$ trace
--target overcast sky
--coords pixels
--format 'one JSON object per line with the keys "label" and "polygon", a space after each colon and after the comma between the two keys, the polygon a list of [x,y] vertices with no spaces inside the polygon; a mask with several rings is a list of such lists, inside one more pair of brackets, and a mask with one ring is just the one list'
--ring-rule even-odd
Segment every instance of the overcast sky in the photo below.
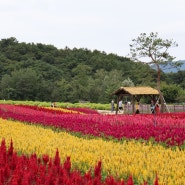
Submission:
{"label": "overcast sky", "polygon": [[129,44],[131,44],[133,39],[138,37],[142,33],[158,32],[159,37],[163,39],[173,39],[178,45],[178,47],[170,49],[170,54],[176,57],[176,60],[185,60],[185,0],[0,0],[0,39],[15,37],[19,42],[34,43],[40,43],[53,45],[60,49],[67,47],[72,48],[86,48],[90,50],[98,49],[97,50],[106,52],[107,54],[112,53],[122,56],[126,56],[129,54],[130,50]]}

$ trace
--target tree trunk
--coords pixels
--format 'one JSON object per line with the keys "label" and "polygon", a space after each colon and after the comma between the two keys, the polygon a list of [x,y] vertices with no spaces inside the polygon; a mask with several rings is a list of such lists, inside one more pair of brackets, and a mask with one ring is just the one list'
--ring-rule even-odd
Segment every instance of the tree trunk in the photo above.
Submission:
{"label": "tree trunk", "polygon": [[157,90],[159,91],[159,95],[161,106],[161,112],[163,113],[165,108],[164,105],[164,100],[163,95],[160,89],[160,77],[161,73],[160,68],[158,63],[156,62],[157,69],[158,73],[157,80]]}

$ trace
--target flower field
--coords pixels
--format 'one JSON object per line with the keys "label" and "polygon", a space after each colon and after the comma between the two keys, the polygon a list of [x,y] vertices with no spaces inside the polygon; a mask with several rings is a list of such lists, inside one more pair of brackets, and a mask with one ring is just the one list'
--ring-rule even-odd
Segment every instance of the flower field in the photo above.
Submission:
{"label": "flower field", "polygon": [[[116,184],[131,185],[150,184],[181,185],[185,184],[185,147],[185,113],[167,113],[155,115],[148,114],[126,115],[102,115],[94,110],[83,108],[69,109],[42,107],[23,105],[0,104],[0,137],[2,137],[0,163],[0,184],[13,184],[14,181],[21,182],[20,184],[62,184],[101,184]],[[12,171],[12,160],[20,162],[16,165]],[[17,173],[22,174],[25,180],[21,181]],[[21,171],[21,164],[27,169],[25,172]],[[5,148],[7,148],[7,158],[5,155]],[[33,175],[39,172],[40,178],[37,175]],[[57,173],[51,173],[57,169]],[[25,166],[31,164],[33,166]],[[8,162],[9,157],[11,162]]]}

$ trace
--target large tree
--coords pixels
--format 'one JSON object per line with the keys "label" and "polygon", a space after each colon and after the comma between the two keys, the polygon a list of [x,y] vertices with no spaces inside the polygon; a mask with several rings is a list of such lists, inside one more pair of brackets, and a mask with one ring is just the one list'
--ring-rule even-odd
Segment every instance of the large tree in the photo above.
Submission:
{"label": "large tree", "polygon": [[1,94],[4,99],[23,100],[35,100],[38,91],[39,85],[39,78],[36,72],[30,68],[25,68],[27,69],[23,69],[17,70],[12,72],[11,75],[4,75],[1,80]]}
{"label": "large tree", "polygon": [[163,96],[161,92],[160,85],[161,69],[161,65],[164,66],[169,65],[173,67],[177,67],[180,66],[180,62],[174,62],[175,57],[171,56],[169,53],[169,48],[173,47],[177,47],[178,45],[176,42],[171,39],[170,40],[166,39],[164,40],[158,37],[158,33],[151,32],[148,36],[146,33],[141,33],[137,38],[132,40],[133,44],[130,44],[130,51],[131,57],[133,60],[142,62],[146,63],[150,65],[151,64],[155,65],[157,70],[157,88],[160,94],[160,98],[162,107],[161,111],[163,112],[164,108],[164,101]]}

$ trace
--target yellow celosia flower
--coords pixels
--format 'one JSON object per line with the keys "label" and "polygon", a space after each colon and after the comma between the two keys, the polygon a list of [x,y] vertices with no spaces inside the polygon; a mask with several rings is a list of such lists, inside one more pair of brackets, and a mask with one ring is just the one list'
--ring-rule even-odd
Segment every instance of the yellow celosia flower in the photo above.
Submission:
{"label": "yellow celosia flower", "polygon": [[65,108],[61,108],[53,107],[55,108],[51,107],[43,107],[43,108],[52,110],[56,110],[66,113],[79,114],[85,114],[83,113],[78,111],[66,109]]}
{"label": "yellow celosia flower", "polygon": [[76,137],[64,132],[57,133],[49,129],[33,125],[27,125],[20,122],[15,122],[13,121],[0,119],[0,137],[5,138],[8,145],[12,137],[15,150],[28,154],[36,153],[40,157],[44,154],[50,155],[50,157],[55,157],[56,149],[58,148],[62,163],[69,155],[71,158],[72,166],[81,170],[86,171],[91,167],[93,167],[100,160],[102,160],[103,172],[122,177],[126,174],[131,174],[142,182],[144,180],[150,179],[154,180],[157,172],[159,181],[161,183],[177,185],[185,185],[185,166],[184,168],[185,160],[185,151],[177,149],[176,152],[170,149],[166,149],[159,145],[154,146],[151,144],[148,145],[137,142],[133,140],[128,142],[118,143],[111,141],[105,141],[101,139],[85,139]]}

